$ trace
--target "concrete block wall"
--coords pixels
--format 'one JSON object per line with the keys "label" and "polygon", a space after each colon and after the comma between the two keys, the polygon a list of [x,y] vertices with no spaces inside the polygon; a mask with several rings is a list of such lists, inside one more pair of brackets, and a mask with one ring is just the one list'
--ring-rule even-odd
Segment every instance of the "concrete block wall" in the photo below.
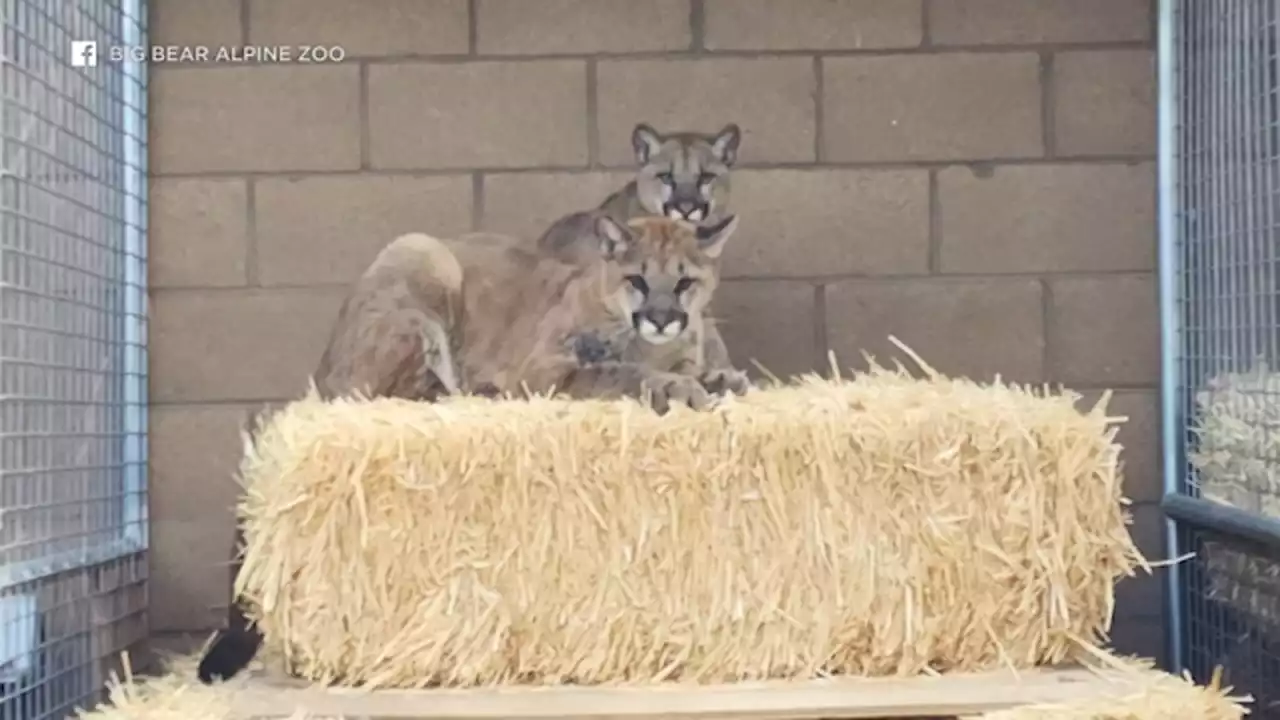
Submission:
{"label": "concrete block wall", "polygon": [[[1155,250],[1153,2],[1141,0],[154,0],[153,43],[181,45],[300,44],[340,46],[347,56],[340,64],[153,65],[151,102],[153,630],[204,631],[223,621],[239,423],[250,409],[290,398],[303,388],[345,288],[385,241],[409,229],[446,235],[476,229],[535,234],[560,214],[596,204],[630,173],[629,131],[635,122],[712,131],[733,120],[745,130],[732,204],[744,219],[724,262],[727,280],[715,304],[739,364],[753,357],[780,374],[824,367],[827,350],[856,365],[863,349],[884,358],[894,333],[945,372],[1070,385],[1093,398],[1103,387],[1119,390],[1112,407],[1131,419],[1122,433],[1139,544],[1161,558],[1157,424],[1158,339]],[[1161,587],[1146,579],[1123,582],[1115,632],[1122,649],[1160,654]]]}

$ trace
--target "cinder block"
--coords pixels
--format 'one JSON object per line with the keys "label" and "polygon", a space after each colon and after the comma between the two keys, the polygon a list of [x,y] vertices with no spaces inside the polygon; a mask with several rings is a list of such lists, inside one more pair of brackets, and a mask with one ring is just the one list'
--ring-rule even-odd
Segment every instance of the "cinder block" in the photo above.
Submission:
{"label": "cinder block", "polygon": [[[1151,574],[1137,568],[1135,577],[1120,579],[1116,586],[1116,605],[1111,632],[1112,646],[1119,654],[1134,655],[1151,658],[1162,664],[1165,659],[1164,605],[1166,574],[1165,569],[1157,569]],[[1164,515],[1158,505],[1146,504],[1132,507],[1133,524],[1129,528],[1133,540],[1149,561],[1167,560]]]}
{"label": "cinder block", "polygon": [[850,162],[916,161],[1032,157],[1043,154],[1039,57],[1033,53],[963,54],[860,57],[831,57],[823,59],[823,160]]}
{"label": "cinder block", "polygon": [[1055,56],[1053,66],[1054,110],[1054,130],[1057,156],[1119,154],[1154,155],[1156,143],[1156,104],[1154,54],[1149,50],[1082,51],[1061,52]]}
{"label": "cinder block", "polygon": [[731,207],[743,220],[724,253],[725,276],[778,277],[806,277],[857,274],[884,275],[927,271],[929,222],[927,173],[922,170],[884,171],[808,170],[742,170],[733,176]]}
{"label": "cinder block", "polygon": [[477,22],[477,47],[479,53],[499,55],[570,53],[575,54],[683,50],[690,46],[691,37],[689,0],[540,0],[534,4],[526,0],[476,0]]}
{"label": "cinder block", "polygon": [[242,29],[242,0],[155,0],[149,4],[148,32],[150,45],[205,46],[237,46],[243,44]]}
{"label": "cinder block", "polygon": [[229,564],[234,532],[234,515],[230,509],[210,508],[206,517],[198,522],[153,519],[150,524],[150,564],[149,613],[151,630],[159,631],[179,631],[210,630],[225,626],[232,581]]}
{"label": "cinder block", "polygon": [[1122,656],[1136,656],[1150,659],[1159,667],[1168,669],[1165,623],[1163,617],[1163,604],[1156,605],[1152,615],[1119,615],[1119,606],[1110,632],[1112,652]]}
{"label": "cinder block", "polygon": [[239,286],[246,284],[247,230],[247,188],[243,179],[193,179],[155,178],[149,184],[149,253],[148,262],[150,287],[215,286]]}
{"label": "cinder block", "polygon": [[[1161,457],[1160,414],[1159,393],[1154,390],[1114,391],[1108,407],[1108,415],[1128,417],[1127,421],[1120,424],[1116,441],[1121,447],[1120,460],[1123,464],[1126,497],[1137,503],[1158,503],[1163,495],[1163,483]],[[1077,405],[1083,412],[1092,408],[1102,394],[1099,390],[1082,391],[1073,387],[1083,396]]]}
{"label": "cinder block", "polygon": [[359,73],[355,64],[343,65],[289,65],[204,68],[154,67],[151,72],[150,161],[153,173],[252,172],[359,169],[360,163]]}
{"label": "cinder block", "polygon": [[151,620],[153,629],[164,631],[212,629],[223,626],[232,585],[228,567],[234,536],[234,508],[241,490],[234,477],[243,452],[240,432],[257,405],[160,405],[150,409],[150,465],[149,500],[152,523],[152,585]]}
{"label": "cinder block", "polygon": [[705,48],[709,50],[818,50],[875,49],[919,46],[922,35],[922,3],[918,0],[705,0]]}
{"label": "cinder block", "polygon": [[721,58],[709,59],[600,60],[597,71],[598,124],[601,162],[611,166],[629,166],[635,163],[629,137],[636,122],[648,122],[660,131],[689,130],[714,133],[731,121],[739,124],[743,133],[739,162],[799,162],[815,160],[815,78],[811,58]]}
{"label": "cinder block", "polygon": [[892,334],[941,372],[988,381],[998,372],[1005,381],[1040,382],[1044,377],[1043,367],[1044,335],[1041,285],[1037,280],[991,278],[975,280],[950,280],[942,279],[843,281],[826,286],[827,346],[833,350],[841,367],[864,367],[861,352],[865,350],[883,364],[899,357],[910,367],[910,361],[887,340]]}
{"label": "cinder block", "polygon": [[263,286],[354,282],[381,249],[395,237],[406,232],[421,232],[446,238],[471,230],[472,184],[470,175],[421,177],[360,175],[260,179],[255,187],[258,278]]}
{"label": "cinder block", "polygon": [[955,166],[938,172],[940,223],[940,267],[943,272],[974,273],[1090,271],[1101,270],[1149,270],[1155,267],[1155,170],[1150,163],[1139,164],[1007,166],[977,169]]}
{"label": "cinder block", "polygon": [[463,54],[469,50],[468,8],[465,0],[284,0],[249,0],[249,42],[260,45],[325,46],[343,48],[348,58],[361,56]]}
{"label": "cinder block", "polygon": [[1151,275],[1112,275],[1056,278],[1050,281],[1051,294],[1050,341],[1051,355],[1050,380],[1072,386],[1102,387],[1118,385],[1156,386],[1159,376],[1159,321],[1157,286]]}
{"label": "cinder block", "polygon": [[531,238],[539,236],[557,219],[567,214],[596,207],[613,192],[622,188],[634,175],[628,172],[585,172],[581,173],[498,173],[485,175],[483,181],[484,211],[481,226],[484,230]]}
{"label": "cinder block", "polygon": [[932,42],[939,45],[967,45],[1144,41],[1150,39],[1152,30],[1151,3],[1147,0],[976,0],[927,0]]}
{"label": "cinder block", "polygon": [[378,168],[501,168],[585,165],[587,160],[586,63],[576,60],[549,61],[391,64],[369,67],[368,90],[371,165]]}
{"label": "cinder block", "polygon": [[[203,521],[211,509],[232,509],[236,503],[240,489],[235,477],[243,450],[241,435],[257,406],[219,403],[215,405],[158,405],[150,410],[149,502],[152,516],[160,520],[191,522]],[[228,548],[232,538],[228,535]]]}
{"label": "cinder block", "polygon": [[150,328],[151,354],[151,399],[157,403],[176,403],[291,399],[304,391],[324,349],[346,288],[320,289],[228,290],[160,290],[153,292]]}
{"label": "cinder block", "polygon": [[713,301],[711,315],[717,319],[717,327],[725,341],[731,358],[736,367],[756,377],[760,377],[752,360],[756,360],[772,373],[783,378],[815,369],[821,363],[815,315],[815,288],[811,283],[790,281],[731,281],[721,282]]}

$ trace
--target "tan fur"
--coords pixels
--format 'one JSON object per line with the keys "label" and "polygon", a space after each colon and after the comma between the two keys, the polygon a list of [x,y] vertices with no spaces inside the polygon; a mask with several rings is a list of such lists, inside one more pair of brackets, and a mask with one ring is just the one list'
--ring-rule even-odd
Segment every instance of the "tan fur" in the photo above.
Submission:
{"label": "tan fur", "polygon": [[694,238],[692,225],[656,218],[652,228],[679,228],[679,232],[634,234],[597,212],[594,238],[603,249],[594,261],[570,263],[545,255],[518,239],[500,235],[475,233],[444,241],[424,235],[401,236],[387,246],[353,288],[340,313],[315,381],[326,397],[353,392],[431,400],[443,393],[489,388],[506,393],[561,391],[573,397],[649,397],[660,411],[677,402],[699,408],[708,406],[712,398],[696,377],[657,370],[622,358],[584,367],[573,351],[573,339],[584,328],[619,327],[628,320],[634,292],[625,275],[652,256],[668,264],[690,246],[677,244],[673,237]]}
{"label": "tan fur", "polygon": [[[727,216],[731,194],[730,171],[737,161],[741,132],[736,124],[729,124],[716,133],[682,132],[660,133],[645,123],[638,123],[632,131],[632,144],[638,166],[635,177],[625,186],[607,197],[598,208],[623,225],[638,217],[679,215],[700,226],[714,225]],[[537,244],[541,251],[571,262],[590,261],[597,250],[587,226],[593,221],[585,213],[573,213],[557,219],[539,238]],[[702,332],[702,354],[708,366],[733,371],[727,348],[714,322],[708,322]],[[684,217],[677,203],[688,209],[690,200],[696,205],[705,205],[697,219]]]}
{"label": "tan fur", "polygon": [[428,400],[460,390],[459,375],[452,354],[447,329],[458,320],[457,297],[462,285],[462,267],[441,240],[416,232],[398,237],[385,247],[356,282],[341,307],[327,345],[313,377],[320,396],[328,398],[355,393]]}
{"label": "tan fur", "polygon": [[[640,278],[641,290],[628,282],[611,302],[615,309],[604,326],[584,327],[580,343],[592,348],[596,357],[588,359],[580,356],[580,361],[595,362],[619,361],[638,364],[655,370],[698,377],[707,389],[717,394],[728,392],[742,394],[750,387],[746,375],[718,358],[707,358],[707,335],[715,331],[713,321],[704,314],[719,284],[719,258],[725,244],[736,228],[736,218],[731,217],[717,225],[699,228],[691,224],[654,217],[632,219],[628,224],[637,253],[622,256],[619,263],[624,277]],[[636,314],[655,313],[661,315],[684,314],[687,318],[687,330],[668,341],[655,344],[633,322]],[[709,240],[700,240],[699,233],[706,233]]]}

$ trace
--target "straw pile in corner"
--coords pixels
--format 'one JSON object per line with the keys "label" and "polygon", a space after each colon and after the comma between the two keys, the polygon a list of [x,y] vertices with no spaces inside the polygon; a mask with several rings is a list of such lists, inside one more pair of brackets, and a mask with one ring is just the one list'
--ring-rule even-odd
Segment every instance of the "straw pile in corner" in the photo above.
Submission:
{"label": "straw pile in corner", "polygon": [[[167,672],[157,676],[134,676],[128,655],[123,655],[123,678],[112,675],[107,684],[108,699],[92,709],[77,709],[75,720],[240,720],[234,711],[234,698],[249,680],[245,675],[228,682],[205,686],[196,679],[194,672],[203,651],[190,656],[174,658],[165,663]],[[287,720],[344,720],[340,718],[315,715],[299,710]]]}
{"label": "straw pile in corner", "polygon": [[[967,720],[1242,720],[1247,713],[1244,703],[1253,702],[1251,697],[1231,696],[1231,688],[1222,687],[1221,668],[1217,668],[1208,685],[1198,686],[1187,676],[1180,677],[1159,673],[1143,672],[1142,677],[1149,680],[1147,685],[1137,692],[1124,696],[1083,700],[1073,702],[1031,705],[982,714]],[[1135,672],[1142,672],[1150,663],[1133,664]]]}
{"label": "straw pile in corner", "polygon": [[1098,641],[1111,622],[1114,582],[1145,563],[1129,536],[1114,436],[1117,420],[1101,406],[1081,412],[1073,395],[1046,395],[1033,390],[875,368],[847,382],[806,377],[790,386],[757,391],[708,413],[675,411],[661,418],[631,401],[501,400],[462,398],[434,405],[393,400],[321,402],[313,397],[292,403],[266,422],[241,467],[246,554],[237,582],[269,640],[301,678],[369,687],[464,686],[506,684],[714,682],[838,673],[882,675],[1062,662],[1080,646]]}
{"label": "straw pile in corner", "polygon": [[[1280,374],[1261,366],[1247,373],[1226,373],[1212,378],[1196,396],[1195,431],[1199,441],[1188,452],[1189,461],[1195,469],[1203,498],[1274,518],[1280,518],[1280,466],[1276,460],[1280,453]],[[1203,549],[1211,596],[1273,625],[1280,625],[1280,563],[1244,553],[1220,542],[1207,539]]]}

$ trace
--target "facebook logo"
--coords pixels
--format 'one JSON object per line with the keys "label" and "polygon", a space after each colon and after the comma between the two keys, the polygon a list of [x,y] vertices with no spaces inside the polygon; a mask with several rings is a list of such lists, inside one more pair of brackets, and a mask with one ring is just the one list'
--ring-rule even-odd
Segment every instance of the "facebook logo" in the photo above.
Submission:
{"label": "facebook logo", "polygon": [[72,41],[71,46],[71,65],[74,67],[96,67],[98,63],[97,50],[97,43],[93,41]]}

